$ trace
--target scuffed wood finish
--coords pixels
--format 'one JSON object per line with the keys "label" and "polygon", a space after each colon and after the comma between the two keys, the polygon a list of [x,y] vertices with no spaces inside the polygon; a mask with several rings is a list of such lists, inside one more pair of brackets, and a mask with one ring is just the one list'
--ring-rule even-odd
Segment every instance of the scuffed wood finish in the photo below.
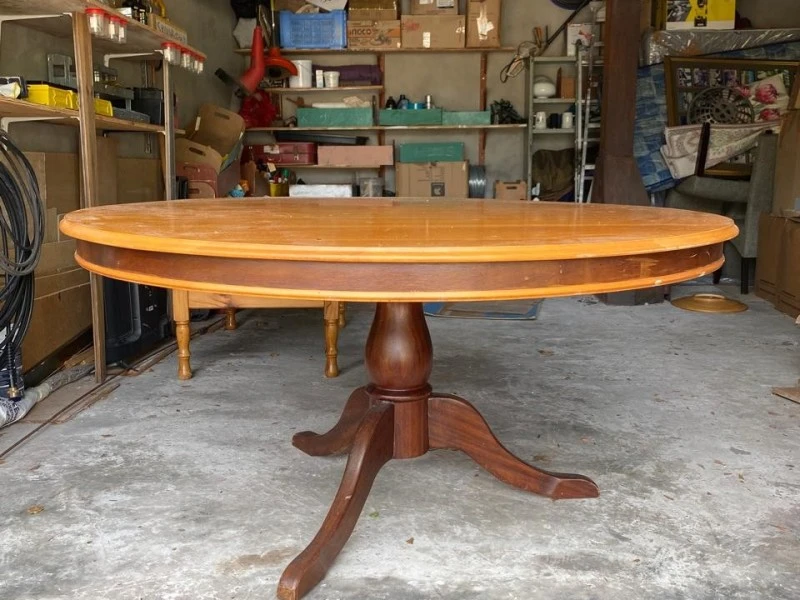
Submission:
{"label": "scuffed wood finish", "polygon": [[297,600],[307,593],[323,578],[352,533],[375,478],[381,467],[392,458],[393,404],[383,403],[370,409],[358,430],[345,470],[341,484],[330,509],[318,533],[306,549],[291,562],[282,575],[278,587],[278,599],[283,600]]}
{"label": "scuffed wood finish", "polygon": [[324,317],[326,358],[325,377],[332,378],[339,376],[338,361],[338,346],[339,324],[339,306],[338,302],[325,302],[323,313]]}
{"label": "scuffed wood finish", "polygon": [[186,380],[191,379],[192,373],[190,359],[190,340],[191,336],[190,325],[190,315],[188,299],[188,292],[177,290],[173,290],[172,296],[173,310],[173,316],[178,348],[178,377],[182,380]]}
{"label": "scuffed wood finish", "polygon": [[347,402],[338,422],[331,430],[324,434],[319,434],[309,431],[299,432],[293,436],[292,441],[294,446],[310,456],[329,456],[345,453],[349,451],[359,427],[371,404],[370,396],[367,392],[366,387],[360,387],[353,392]]}
{"label": "scuffed wood finish", "polygon": [[339,306],[339,328],[341,329],[345,328],[347,323],[346,312],[346,303],[340,301]]}
{"label": "scuffed wood finish", "polygon": [[99,245],[171,254],[246,259],[360,263],[486,263],[618,257],[673,251],[724,242],[735,236],[738,230],[731,220],[714,214],[649,207],[583,205],[489,200],[364,198],[353,200],[288,198],[284,199],[200,200],[118,205],[71,213],[60,223],[63,234]]}

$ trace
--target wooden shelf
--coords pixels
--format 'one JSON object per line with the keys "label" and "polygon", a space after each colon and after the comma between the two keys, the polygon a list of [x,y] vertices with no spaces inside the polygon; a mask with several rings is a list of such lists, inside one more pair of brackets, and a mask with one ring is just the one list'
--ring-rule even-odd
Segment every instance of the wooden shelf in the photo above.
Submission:
{"label": "wooden shelf", "polygon": [[[319,165],[315,164],[280,164],[282,165],[275,164],[276,168],[283,169],[281,168],[296,169],[313,169],[336,170],[338,169],[343,170],[377,170],[385,167],[371,165],[367,166],[363,165],[357,166],[352,165],[346,166]],[[388,167],[392,165],[387,165]]]}
{"label": "wooden shelf", "polygon": [[542,98],[540,99],[534,98],[532,102],[535,104],[576,104],[576,98]]}
{"label": "wooden shelf", "polygon": [[[15,118],[47,120],[48,122],[79,126],[79,114],[77,110],[57,108],[41,105],[22,100],[0,97],[0,118]],[[136,122],[100,115],[96,115],[96,126],[97,130],[128,132],[155,133],[163,133],[164,129],[162,126]]]}
{"label": "wooden shelf", "polygon": [[576,131],[574,128],[564,129],[558,129],[553,128],[549,129],[535,129],[531,131],[535,135],[574,135]]}
{"label": "wooden shelf", "polygon": [[428,125],[406,126],[375,126],[353,127],[267,127],[251,128],[247,130],[248,132],[297,131],[383,131],[390,132],[394,131],[443,130],[515,130],[524,129],[527,125],[523,123],[521,124],[468,125]]}
{"label": "wooden shelf", "polygon": [[[72,24],[68,13],[83,12],[88,8],[100,8],[111,14],[118,12],[98,0],[0,0],[0,11],[3,17],[54,15],[53,19],[33,18],[13,21],[34,29],[48,33],[57,37],[72,38]],[[116,14],[127,21],[127,44],[118,44],[106,39],[92,38],[93,49],[104,54],[147,54],[155,56],[164,42],[175,42],[175,40],[164,35],[150,27],[125,17],[120,13]],[[188,49],[204,57],[205,53],[190,47]]]}
{"label": "wooden shelf", "polygon": [[346,86],[334,88],[274,88],[262,88],[262,91],[269,93],[281,94],[308,93],[324,93],[347,92],[378,91],[382,91],[385,87],[378,85],[372,86]]}
{"label": "wooden shelf", "polygon": [[[364,49],[359,48],[331,49],[281,49],[281,53],[285,55],[301,55],[305,54],[312,55],[361,54],[391,54],[414,53],[503,53],[516,52],[516,47],[484,48],[468,48],[445,48],[439,49],[431,48],[427,49],[423,48],[386,48]],[[251,51],[249,48],[235,50],[237,54],[250,55]]]}

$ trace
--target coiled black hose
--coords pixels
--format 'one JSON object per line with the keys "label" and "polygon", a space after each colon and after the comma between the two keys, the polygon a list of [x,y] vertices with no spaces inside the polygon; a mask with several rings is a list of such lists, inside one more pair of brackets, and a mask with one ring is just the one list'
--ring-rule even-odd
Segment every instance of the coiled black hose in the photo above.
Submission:
{"label": "coiled black hose", "polygon": [[32,315],[34,295],[34,270],[39,261],[44,235],[44,209],[37,180],[30,162],[4,132],[0,131],[0,242],[0,269],[4,275],[0,295],[0,342],[2,349],[0,358],[6,381],[1,382],[8,387],[8,398],[21,399],[23,390],[21,367],[18,359],[23,339],[29,328]]}

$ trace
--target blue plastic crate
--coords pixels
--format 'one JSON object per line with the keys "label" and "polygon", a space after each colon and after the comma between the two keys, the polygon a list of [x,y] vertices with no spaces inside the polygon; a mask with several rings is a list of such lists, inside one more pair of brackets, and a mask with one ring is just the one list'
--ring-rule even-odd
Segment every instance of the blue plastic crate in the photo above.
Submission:
{"label": "blue plastic crate", "polygon": [[282,48],[309,49],[322,49],[345,48],[347,45],[346,10],[335,10],[328,13],[308,14],[298,14],[287,11],[280,11],[280,40]]}

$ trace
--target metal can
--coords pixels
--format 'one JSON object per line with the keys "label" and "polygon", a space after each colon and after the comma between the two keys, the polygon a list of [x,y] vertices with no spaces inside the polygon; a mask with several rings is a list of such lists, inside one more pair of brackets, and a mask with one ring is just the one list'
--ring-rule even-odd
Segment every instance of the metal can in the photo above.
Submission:
{"label": "metal can", "polygon": [[430,109],[434,108],[432,96],[429,94],[425,96],[425,107],[426,109]]}

